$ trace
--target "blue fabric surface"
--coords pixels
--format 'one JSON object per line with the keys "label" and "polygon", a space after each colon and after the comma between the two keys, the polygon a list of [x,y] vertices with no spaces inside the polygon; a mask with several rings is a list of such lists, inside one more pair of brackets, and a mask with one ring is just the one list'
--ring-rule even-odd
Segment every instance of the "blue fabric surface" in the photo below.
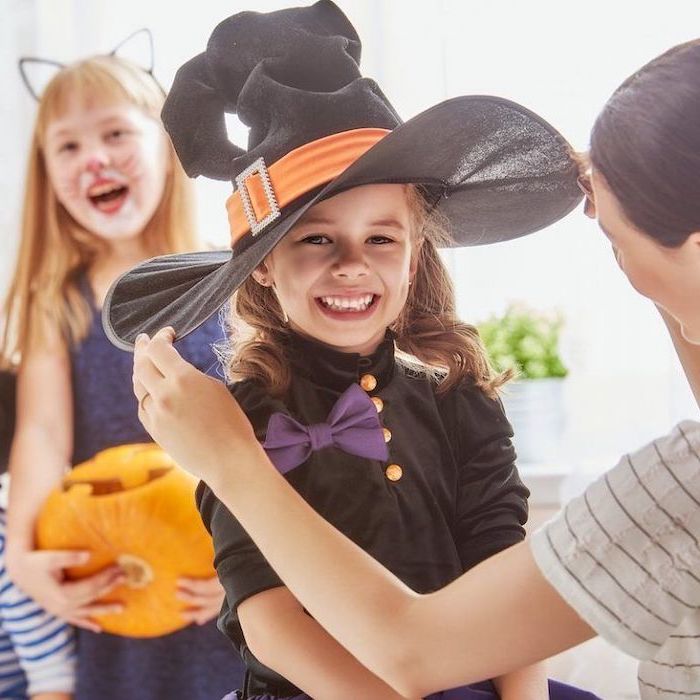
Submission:
{"label": "blue fabric surface", "polygon": [[[499,697],[492,683],[488,681],[439,692],[426,697],[425,700],[498,700]],[[550,700],[602,700],[593,694],[557,681],[549,680],[549,688]],[[291,697],[278,700],[312,700],[308,695],[303,694]],[[247,700],[276,700],[273,695],[253,696]],[[236,700],[236,695],[232,693],[226,696],[221,700]]]}
{"label": "blue fabric surface", "polygon": [[[75,700],[208,700],[216,700],[233,688],[242,687],[243,666],[239,656],[227,638],[217,630],[215,620],[203,626],[192,625],[172,634],[152,639],[131,639],[104,633],[97,634],[84,630],[78,630],[78,667]],[[149,442],[150,438],[138,420],[137,403],[132,391],[133,355],[111,345],[102,328],[99,311],[93,306],[93,318],[88,336],[71,351],[74,400],[74,465],[109,447],[128,443]],[[223,338],[217,317],[213,317],[199,329],[177,343],[178,350],[189,361],[208,374],[221,378],[221,368],[210,346]]]}
{"label": "blue fabric surface", "polygon": [[[490,681],[461,687],[432,694],[425,700],[498,700],[499,696]],[[549,694],[550,700],[602,700],[589,692],[554,680],[549,680]]]}
{"label": "blue fabric surface", "polygon": [[[92,304],[93,316],[88,336],[71,351],[73,379],[74,425],[74,450],[72,464],[76,465],[106,448],[129,443],[150,442],[151,438],[140,423],[137,413],[138,407],[132,388],[133,354],[117,348],[110,343],[102,327],[100,312]],[[174,344],[185,359],[207,374],[222,379],[223,372],[219,362],[212,350],[212,344],[223,340],[223,332],[216,314],[198,329]]]}

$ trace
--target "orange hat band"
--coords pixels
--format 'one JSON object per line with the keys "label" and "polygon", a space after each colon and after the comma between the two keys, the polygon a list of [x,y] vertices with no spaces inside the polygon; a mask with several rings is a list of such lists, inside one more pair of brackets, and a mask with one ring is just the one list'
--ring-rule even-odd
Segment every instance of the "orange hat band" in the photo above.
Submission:
{"label": "orange hat band", "polygon": [[226,203],[231,233],[232,245],[249,232],[254,236],[261,232],[268,224],[281,216],[280,210],[300,196],[332,180],[391,131],[378,128],[361,128],[331,135],[305,144],[291,151],[268,168],[261,157],[234,179],[237,187]]}

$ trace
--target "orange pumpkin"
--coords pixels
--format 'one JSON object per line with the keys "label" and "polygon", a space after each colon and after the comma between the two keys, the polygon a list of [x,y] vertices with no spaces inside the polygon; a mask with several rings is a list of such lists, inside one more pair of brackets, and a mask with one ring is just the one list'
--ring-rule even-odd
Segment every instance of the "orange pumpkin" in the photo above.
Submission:
{"label": "orange pumpkin", "polygon": [[61,485],[49,495],[37,523],[37,545],[43,549],[66,549],[89,550],[92,556],[87,564],[66,570],[69,579],[78,579],[97,572],[117,562],[127,574],[127,582],[110,593],[105,600],[122,602],[125,606],[123,612],[95,617],[106,632],[131,637],[152,637],[170,633],[188,624],[180,614],[187,605],[176,597],[176,585],[178,577],[209,578],[215,575],[213,567],[213,548],[210,537],[201,521],[194,502],[195,479],[178,467],[172,459],[155,444],[121,446],[104,450],[66,475]]}

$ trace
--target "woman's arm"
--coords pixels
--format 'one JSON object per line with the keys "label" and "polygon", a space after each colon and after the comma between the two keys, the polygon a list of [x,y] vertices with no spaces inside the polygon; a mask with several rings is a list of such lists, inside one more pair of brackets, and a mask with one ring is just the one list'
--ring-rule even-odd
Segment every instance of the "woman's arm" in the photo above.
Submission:
{"label": "woman's arm", "polygon": [[657,306],[657,307],[667,327],[678,356],[680,360],[697,403],[700,407],[700,345],[691,343],[683,337],[679,322],[663,309]]}
{"label": "woman's arm", "polygon": [[[412,697],[504,674],[589,639],[594,633],[543,578],[526,543],[519,544],[478,565],[445,589],[426,596],[417,595],[319,516],[275,473],[263,452],[249,452],[240,473],[227,467],[225,476],[214,488],[219,498],[236,514],[273,566],[315,619],[377,676],[384,679],[402,695]],[[255,506],[255,494],[265,494],[267,518]]]}
{"label": "woman's arm", "polygon": [[310,696],[319,700],[354,700],[359,697],[381,700],[397,700],[401,697],[385,683],[372,674],[305,612],[300,604],[285,587],[278,587],[258,594],[244,601],[238,608],[239,617],[248,647],[257,659],[286,678]]}
{"label": "woman's arm", "polygon": [[121,572],[118,567],[111,567],[91,577],[72,583],[63,583],[63,568],[87,562],[88,553],[72,551],[34,551],[34,524],[44,501],[69,466],[72,448],[72,397],[70,359],[65,345],[56,332],[48,335],[41,349],[28,350],[18,373],[16,429],[10,459],[11,482],[8,516],[6,563],[8,573],[21,589],[48,611],[73,624],[98,631],[100,627],[90,620],[89,615],[120,610],[121,606],[89,605],[93,600],[111,590],[120,580]]}
{"label": "woman's arm", "polygon": [[321,625],[371,671],[405,696],[413,697],[506,673],[544,658],[592,637],[594,633],[543,578],[526,543],[518,544],[485,561],[439,592],[420,597],[317,514],[272,466],[241,409],[223,385],[201,374],[181,359],[170,343],[171,333],[163,330],[150,342],[142,338],[136,345],[134,388],[140,400],[140,418],[149,432],[182,466],[206,481],[220,500],[231,510],[299,601]]}

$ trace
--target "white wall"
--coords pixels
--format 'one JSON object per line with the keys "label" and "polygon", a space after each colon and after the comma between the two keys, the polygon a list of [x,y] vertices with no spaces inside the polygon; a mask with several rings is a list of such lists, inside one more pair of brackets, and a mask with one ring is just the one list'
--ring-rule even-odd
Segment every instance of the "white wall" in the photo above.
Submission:
{"label": "white wall", "polygon": [[[467,93],[499,94],[521,102],[553,122],[577,148],[586,149],[589,128],[608,95],[628,74],[667,47],[700,34],[700,4],[695,0],[645,2],[638,0],[567,2],[560,0],[434,0],[428,3],[399,0],[338,0],[364,38],[363,72],[376,78],[405,119],[442,98]],[[462,314],[475,321],[503,308],[511,299],[521,299],[541,308],[560,307],[567,319],[567,344],[571,367],[566,462],[596,469],[622,450],[629,449],[695,410],[662,327],[649,303],[634,294],[616,267],[605,241],[594,225],[577,212],[547,231],[510,243],[447,254],[456,278]],[[5,236],[0,257],[0,287],[5,285],[14,253],[22,173],[34,106],[21,84],[14,63],[18,55],[35,55],[68,61],[87,53],[106,51],[137,27],[150,26],[156,38],[156,73],[167,86],[178,66],[203,48],[213,26],[226,16],[242,9],[273,10],[289,3],[271,0],[252,2],[212,0],[178,4],[161,0],[1,0],[3,21],[0,27],[0,108],[4,137],[0,142],[0,184],[4,206],[0,208],[0,223]],[[220,245],[226,242],[227,234],[223,202],[230,189],[226,183],[199,182],[200,226],[205,238]]]}

